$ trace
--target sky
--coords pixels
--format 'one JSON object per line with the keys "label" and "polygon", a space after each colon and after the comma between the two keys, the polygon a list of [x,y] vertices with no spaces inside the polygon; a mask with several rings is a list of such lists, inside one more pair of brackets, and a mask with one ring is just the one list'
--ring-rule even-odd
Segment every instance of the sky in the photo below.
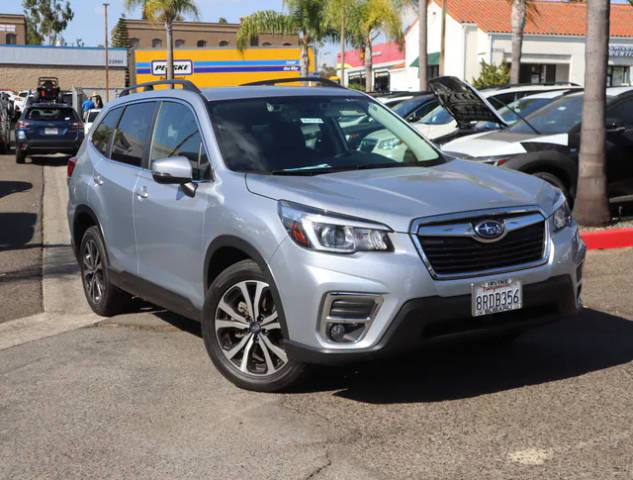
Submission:
{"label": "sky", "polygon": [[[68,44],[73,44],[80,38],[86,46],[94,46],[104,43],[104,24],[102,0],[70,0],[71,7],[75,13],[74,18],[62,35]],[[282,10],[282,0],[196,0],[200,13],[200,21],[217,21],[220,17],[224,17],[230,22],[239,22],[239,17],[264,9]],[[140,7],[131,12],[125,10],[123,0],[108,0],[110,4],[108,8],[108,29],[111,30],[123,12],[129,18],[141,18]],[[332,65],[335,63],[337,47],[329,44],[319,50],[319,64],[325,62]],[[21,0],[2,1],[3,5],[0,9],[3,13],[23,13]]]}

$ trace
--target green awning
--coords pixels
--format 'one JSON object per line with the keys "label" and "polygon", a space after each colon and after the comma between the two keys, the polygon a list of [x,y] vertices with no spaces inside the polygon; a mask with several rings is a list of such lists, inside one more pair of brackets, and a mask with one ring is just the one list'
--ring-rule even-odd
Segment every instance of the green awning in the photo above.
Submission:
{"label": "green awning", "polygon": [[[435,53],[431,53],[427,54],[427,65],[439,65],[440,61],[440,52],[433,52]],[[409,66],[414,67],[419,67],[419,57],[415,59],[415,61]]]}

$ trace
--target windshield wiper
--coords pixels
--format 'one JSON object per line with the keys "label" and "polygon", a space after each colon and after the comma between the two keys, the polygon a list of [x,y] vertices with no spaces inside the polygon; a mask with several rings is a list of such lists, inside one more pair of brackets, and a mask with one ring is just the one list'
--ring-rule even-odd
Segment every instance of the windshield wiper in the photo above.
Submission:
{"label": "windshield wiper", "polygon": [[428,166],[422,162],[416,161],[410,162],[394,162],[384,163],[370,164],[360,165],[356,168],[360,170],[367,169],[372,169],[391,168],[404,167],[417,166],[424,167]]}

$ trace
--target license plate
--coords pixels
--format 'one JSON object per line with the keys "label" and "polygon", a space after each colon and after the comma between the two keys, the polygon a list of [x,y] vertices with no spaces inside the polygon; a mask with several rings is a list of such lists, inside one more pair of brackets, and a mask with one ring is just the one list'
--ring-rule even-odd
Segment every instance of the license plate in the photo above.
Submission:
{"label": "license plate", "polygon": [[45,128],[44,131],[45,135],[58,135],[58,129],[56,128]]}
{"label": "license plate", "polygon": [[472,284],[471,288],[472,308],[472,316],[479,316],[514,310],[522,308],[522,286],[520,280],[510,278]]}

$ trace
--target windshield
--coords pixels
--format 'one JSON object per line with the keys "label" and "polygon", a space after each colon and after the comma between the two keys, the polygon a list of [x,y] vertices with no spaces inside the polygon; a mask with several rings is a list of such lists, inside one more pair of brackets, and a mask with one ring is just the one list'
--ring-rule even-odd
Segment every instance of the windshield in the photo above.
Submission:
{"label": "windshield", "polygon": [[561,98],[549,104],[525,117],[529,124],[521,120],[514,124],[508,131],[519,133],[534,133],[534,128],[541,134],[547,134],[566,133],[575,125],[581,121],[582,113],[583,95],[575,95]]}
{"label": "windshield", "polygon": [[[524,97],[498,109],[499,114],[509,127],[518,122],[521,118],[519,116],[524,117],[545,105],[553,101],[556,98],[536,98]],[[475,128],[480,129],[499,128],[498,123],[486,121],[482,121],[477,123]],[[497,107],[497,106],[493,99],[490,99],[493,106]]]}
{"label": "windshield", "polygon": [[437,124],[447,124],[454,120],[448,111],[442,106],[439,106],[430,112],[419,121],[419,123],[432,125]]}
{"label": "windshield", "polygon": [[209,106],[220,148],[228,168],[236,171],[301,175],[353,169],[394,167],[406,165],[428,166],[443,161],[436,149],[423,139],[402,120],[377,102],[367,98],[329,97],[303,97],[290,97],[253,99],[210,102]]}
{"label": "windshield", "polygon": [[69,108],[43,107],[35,107],[28,110],[26,114],[26,119],[30,120],[47,121],[74,121],[76,117],[73,110]]}
{"label": "windshield", "polygon": [[402,102],[396,105],[397,106],[392,106],[393,111],[397,113],[403,117],[412,111],[427,99],[424,97],[416,97],[418,98],[413,98]]}

